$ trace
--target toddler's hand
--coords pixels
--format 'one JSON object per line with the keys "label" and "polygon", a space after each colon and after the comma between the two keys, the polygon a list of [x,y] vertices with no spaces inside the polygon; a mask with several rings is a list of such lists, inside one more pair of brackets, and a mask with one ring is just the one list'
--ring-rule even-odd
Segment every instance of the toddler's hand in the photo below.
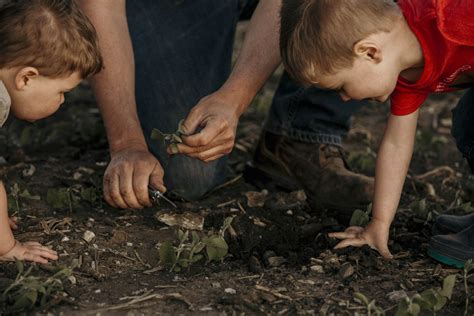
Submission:
{"label": "toddler's hand", "polygon": [[348,228],[343,232],[328,233],[329,237],[332,237],[343,240],[335,246],[335,249],[344,248],[350,246],[361,247],[368,244],[371,248],[376,249],[385,259],[391,259],[392,255],[388,249],[389,227],[373,218],[372,221],[365,227],[352,226]]}
{"label": "toddler's hand", "polygon": [[43,246],[37,242],[31,242],[20,243],[19,241],[15,241],[15,246],[7,253],[0,257],[0,261],[13,261],[17,260],[24,261],[31,261],[44,264],[48,263],[48,260],[57,260],[58,258],[57,252],[52,250],[47,247]]}
{"label": "toddler's hand", "polygon": [[11,229],[16,229],[18,228],[17,224],[18,222],[18,218],[16,217],[9,217],[9,225]]}

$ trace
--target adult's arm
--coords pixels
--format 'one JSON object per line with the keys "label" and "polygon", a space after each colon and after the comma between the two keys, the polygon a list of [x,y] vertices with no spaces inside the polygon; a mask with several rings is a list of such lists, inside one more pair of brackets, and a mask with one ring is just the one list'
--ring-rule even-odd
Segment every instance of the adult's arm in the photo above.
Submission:
{"label": "adult's arm", "polygon": [[139,208],[151,205],[147,187],[150,182],[157,190],[166,191],[163,182],[163,170],[157,159],[149,152],[137,114],[135,96],[135,69],[133,51],[127,23],[125,0],[79,0],[79,4],[96,28],[103,57],[105,68],[91,80],[92,86],[105,123],[111,156],[111,161],[106,170],[103,183],[104,191],[104,197],[109,204],[115,207],[126,208]]}
{"label": "adult's arm", "polygon": [[[179,152],[204,161],[209,161],[217,159],[231,152],[234,145],[236,130],[239,118],[246,110],[254,97],[281,62],[279,51],[279,31],[280,27],[279,14],[282,0],[261,0],[258,5],[249,24],[243,44],[242,49],[231,74],[228,79],[219,90],[210,95],[205,97],[193,108],[184,122],[184,130],[189,136],[183,138],[184,143],[178,146]],[[199,128],[203,129],[198,133],[194,134]]]}

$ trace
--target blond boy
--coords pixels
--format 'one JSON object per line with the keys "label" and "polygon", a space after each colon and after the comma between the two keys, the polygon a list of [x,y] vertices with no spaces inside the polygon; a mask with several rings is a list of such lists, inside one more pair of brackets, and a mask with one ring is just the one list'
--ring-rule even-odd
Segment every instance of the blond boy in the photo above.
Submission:
{"label": "blond boy", "polygon": [[[391,99],[391,112],[377,158],[372,220],[366,228],[350,227],[344,232],[330,234],[342,240],[336,247],[359,246],[368,245],[376,249],[386,258],[392,257],[388,247],[389,229],[395,215],[412,154],[419,108],[430,93],[452,91],[474,83],[474,7],[471,0],[401,0],[397,3],[387,0],[285,0],[281,12],[281,52],[284,64],[289,73],[300,82],[338,90],[342,99],[370,99],[382,102]],[[453,123],[460,127],[457,139],[459,147],[467,159],[473,161],[472,146],[466,146],[466,138],[471,145],[474,141],[471,125],[460,121]],[[473,232],[466,232],[464,238],[467,247],[464,256],[472,256],[474,229],[472,225]],[[469,103],[474,107],[471,90]]]}
{"label": "blond boy", "polygon": [[[74,1],[68,0],[12,0],[0,5],[0,128],[5,122],[10,112],[21,120],[34,121],[46,117],[54,113],[64,101],[64,94],[79,84],[81,80],[99,72],[102,67],[102,61],[94,28],[77,7]],[[16,224],[8,216],[6,191],[0,181],[0,260],[9,261],[17,259],[44,263],[58,258],[56,252],[35,242],[20,242],[15,239],[10,227],[15,228]]]}

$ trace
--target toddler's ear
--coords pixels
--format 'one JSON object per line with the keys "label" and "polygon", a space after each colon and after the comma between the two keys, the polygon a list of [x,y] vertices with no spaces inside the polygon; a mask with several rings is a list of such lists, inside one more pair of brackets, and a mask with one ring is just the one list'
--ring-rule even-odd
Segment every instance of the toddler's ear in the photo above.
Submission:
{"label": "toddler's ear", "polygon": [[36,68],[32,67],[25,67],[19,69],[15,77],[15,85],[16,89],[21,90],[31,84],[31,81],[39,76],[39,72]]}
{"label": "toddler's ear", "polygon": [[367,60],[372,62],[379,63],[382,61],[382,54],[381,50],[379,46],[375,41],[367,39],[363,39],[356,43],[353,48],[353,52],[354,52],[356,56],[361,57]]}

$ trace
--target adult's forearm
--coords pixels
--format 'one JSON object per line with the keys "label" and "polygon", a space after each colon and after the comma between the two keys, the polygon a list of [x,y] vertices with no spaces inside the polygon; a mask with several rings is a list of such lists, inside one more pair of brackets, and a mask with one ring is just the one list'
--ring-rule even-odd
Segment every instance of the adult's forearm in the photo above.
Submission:
{"label": "adult's forearm", "polygon": [[137,114],[135,96],[135,69],[133,51],[126,18],[125,0],[80,0],[80,5],[92,22],[97,30],[105,67],[99,74],[92,78],[91,83],[100,109],[103,117],[112,154],[126,147],[135,146],[146,148],[146,144]]}
{"label": "adult's forearm", "polygon": [[236,95],[238,108],[238,112],[243,113],[257,93],[272,74],[281,61],[279,50],[279,13],[281,5],[281,0],[261,0],[255,11],[249,24],[242,48],[232,72],[222,89]]}

